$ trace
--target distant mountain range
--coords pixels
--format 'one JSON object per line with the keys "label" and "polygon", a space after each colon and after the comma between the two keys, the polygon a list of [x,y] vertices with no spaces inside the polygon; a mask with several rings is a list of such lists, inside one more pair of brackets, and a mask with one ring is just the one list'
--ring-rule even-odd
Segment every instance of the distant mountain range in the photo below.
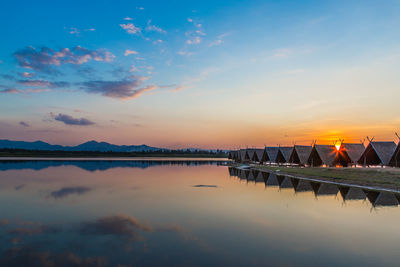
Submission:
{"label": "distant mountain range", "polygon": [[103,152],[149,152],[161,150],[166,150],[168,149],[146,146],[148,145],[116,145],[105,142],[89,141],[76,146],[70,146],[52,145],[42,141],[28,142],[22,141],[0,140],[0,149],[8,148],[9,149],[17,149],[36,150],[59,151],[80,151]]}
{"label": "distant mountain range", "polygon": [[[0,140],[0,149],[16,149],[35,150],[58,151],[79,151],[102,152],[150,152],[162,150],[165,151],[169,151],[170,149],[154,147],[148,146],[144,144],[140,145],[116,145],[105,142],[89,141],[76,146],[70,146],[52,145],[48,143],[41,141],[30,142],[22,141]],[[214,149],[201,149],[189,148],[187,149],[177,149],[180,150],[188,150],[191,152],[197,151],[218,152]],[[227,152],[227,150],[222,150],[223,152]]]}

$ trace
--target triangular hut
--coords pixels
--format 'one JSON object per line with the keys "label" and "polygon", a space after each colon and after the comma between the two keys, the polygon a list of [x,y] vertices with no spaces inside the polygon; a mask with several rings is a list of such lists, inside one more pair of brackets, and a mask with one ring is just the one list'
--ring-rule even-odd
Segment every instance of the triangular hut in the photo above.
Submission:
{"label": "triangular hut", "polygon": [[365,166],[365,165],[369,166],[370,165],[379,165],[384,166],[384,165],[388,166],[393,156],[396,149],[396,145],[393,141],[389,142],[379,142],[371,141],[365,150],[362,154],[358,161],[358,163]]}
{"label": "triangular hut", "polygon": [[309,146],[295,145],[289,158],[289,163],[293,164],[306,165],[312,150],[312,146]]}
{"label": "triangular hut", "polygon": [[254,156],[254,155],[256,149],[248,149],[250,148],[246,149],[246,154],[245,158],[246,156],[246,161],[250,161],[248,162],[252,161],[252,160]]}
{"label": "triangular hut", "polygon": [[233,151],[232,154],[232,158],[234,161],[238,161],[239,157],[239,152],[237,151]]}
{"label": "triangular hut", "polygon": [[333,145],[319,145],[315,144],[311,152],[307,162],[310,166],[315,167],[323,165],[328,166],[334,166],[336,162],[337,152],[337,148]]}
{"label": "triangular hut", "polygon": [[289,159],[291,154],[293,150],[293,147],[279,147],[276,158],[275,162],[279,164],[284,163],[289,163]]}
{"label": "triangular hut", "polygon": [[255,151],[253,155],[252,161],[254,162],[261,163],[263,162],[263,159],[264,149],[255,149]]}
{"label": "triangular hut", "polygon": [[246,149],[240,149],[239,152],[239,161],[241,162],[245,162],[246,160]]}
{"label": "triangular hut", "polygon": [[389,164],[391,166],[396,167],[400,167],[400,140],[395,151],[394,152]]}
{"label": "triangular hut", "polygon": [[337,162],[344,166],[347,166],[348,164],[352,165],[356,165],[358,161],[365,149],[364,145],[361,143],[342,143],[339,149],[339,154],[337,160]]}
{"label": "triangular hut", "polygon": [[276,158],[279,148],[280,147],[265,147],[264,153],[263,156],[263,162],[267,162],[274,163],[276,162]]}

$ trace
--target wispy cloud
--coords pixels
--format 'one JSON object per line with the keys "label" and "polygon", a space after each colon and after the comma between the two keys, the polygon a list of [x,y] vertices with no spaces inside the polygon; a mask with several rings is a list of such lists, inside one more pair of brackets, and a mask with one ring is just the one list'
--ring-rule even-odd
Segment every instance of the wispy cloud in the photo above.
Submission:
{"label": "wispy cloud", "polygon": [[21,94],[38,93],[47,92],[51,90],[49,89],[28,89],[22,90],[14,88],[9,88],[1,90],[0,89],[0,93],[17,94]]}
{"label": "wispy cloud", "polygon": [[229,33],[226,33],[219,35],[216,40],[210,43],[209,46],[210,47],[217,46],[223,43],[223,39],[231,34]]}
{"label": "wispy cloud", "polygon": [[40,50],[30,46],[17,51],[13,54],[19,66],[25,68],[43,72],[46,73],[53,74],[57,73],[57,70],[53,69],[52,66],[59,66],[63,64],[72,64],[79,65],[92,60],[96,61],[111,62],[115,56],[111,53],[104,49],[92,50],[79,46],[77,46],[71,49],[67,48],[63,48],[57,51],[47,47],[42,47]]}
{"label": "wispy cloud", "polygon": [[124,29],[127,33],[132,34],[137,34],[141,32],[141,28],[137,27],[132,23],[128,23],[126,24],[120,24],[120,27]]}
{"label": "wispy cloud", "polygon": [[292,50],[288,48],[280,48],[282,49],[277,49],[273,52],[272,57],[273,58],[285,58],[289,57],[292,53]]}
{"label": "wispy cloud", "polygon": [[186,43],[190,45],[195,44],[200,44],[202,39],[198,36],[197,36],[193,37],[193,38],[186,41]]}
{"label": "wispy cloud", "polygon": [[123,20],[129,21],[133,20],[133,18],[126,16],[128,17],[123,18]]}
{"label": "wispy cloud", "polygon": [[146,30],[149,31],[153,31],[161,33],[164,33],[165,35],[166,31],[159,27],[155,25],[153,25],[151,24],[152,20],[149,20],[147,23],[147,25]]}
{"label": "wispy cloud", "polygon": [[21,73],[18,73],[19,76],[26,78],[32,78],[34,75],[34,73],[30,72],[25,72]]}
{"label": "wispy cloud", "polygon": [[133,55],[131,54],[135,55],[139,53],[138,52],[134,50],[132,50],[126,49],[124,53],[124,56]]}
{"label": "wispy cloud", "polygon": [[94,122],[89,120],[90,119],[82,118],[75,118],[69,115],[60,113],[57,115],[51,113],[51,115],[54,119],[55,120],[62,122],[67,125],[87,126],[93,125],[95,124]]}
{"label": "wispy cloud", "polygon": [[68,28],[69,34],[78,36],[79,34],[80,36],[81,32],[93,32],[96,30],[93,28],[84,29],[80,29],[73,27],[71,27],[69,29]]}
{"label": "wispy cloud", "polygon": [[21,121],[20,120],[19,125],[26,127],[30,127],[31,126],[27,123],[23,121]]}
{"label": "wispy cloud", "polygon": [[192,18],[188,18],[187,20],[188,22],[193,24],[196,29],[192,31],[189,31],[185,33],[186,35],[189,39],[186,40],[186,44],[191,45],[193,45],[200,44],[202,40],[201,36],[205,36],[206,34],[203,29],[202,26],[202,24],[198,23],[195,22]]}
{"label": "wispy cloud", "polygon": [[140,97],[143,93],[155,90],[158,87],[154,85],[149,85],[144,87],[140,87],[143,81],[139,79],[125,79],[127,80],[113,81],[91,81],[82,83],[82,89],[90,93],[97,93],[102,95],[108,97],[119,99],[129,99],[136,98]]}
{"label": "wispy cloud", "polygon": [[57,88],[61,88],[70,86],[70,84],[69,83],[64,81],[56,82],[52,82],[44,80],[19,80],[18,83],[24,86],[39,87]]}

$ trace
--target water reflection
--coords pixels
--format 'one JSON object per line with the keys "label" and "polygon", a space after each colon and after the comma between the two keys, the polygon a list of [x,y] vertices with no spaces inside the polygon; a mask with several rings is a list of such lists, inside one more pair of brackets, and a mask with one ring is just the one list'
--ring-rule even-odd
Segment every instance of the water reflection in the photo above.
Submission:
{"label": "water reflection", "polygon": [[[358,190],[359,188],[345,187],[335,188],[274,173],[228,168],[216,162],[194,162],[178,164],[165,161],[145,168],[137,167],[109,167],[109,162],[98,161],[89,169],[102,171],[87,171],[82,162],[74,161],[40,169],[28,168],[0,170],[0,266],[199,266],[340,266],[395,265],[399,263],[398,244],[400,237],[400,210],[387,205],[394,201],[393,197],[379,192]],[[378,208],[371,208],[371,202]]]}
{"label": "water reflection", "polygon": [[242,180],[245,180],[250,183],[264,182],[265,187],[279,187],[280,190],[287,189],[293,189],[294,193],[307,192],[312,192],[316,198],[320,196],[337,196],[339,192],[344,202],[351,200],[357,200],[362,201],[366,199],[371,203],[373,207],[390,206],[398,206],[400,202],[400,194],[395,194],[390,192],[364,189],[356,187],[344,186],[339,186],[335,184],[311,181],[282,175],[278,175],[275,173],[263,172],[256,170],[245,169],[245,170],[229,167],[229,172],[230,176],[237,177]]}
{"label": "water reflection", "polygon": [[143,168],[141,169],[157,166],[167,166],[171,165],[184,166],[218,165],[224,164],[224,161],[218,160],[203,160],[199,161],[195,160],[138,160],[132,159],[134,160],[0,160],[0,171],[29,169],[36,170],[42,170],[50,167],[71,166],[75,166],[88,171],[104,171],[113,168]]}

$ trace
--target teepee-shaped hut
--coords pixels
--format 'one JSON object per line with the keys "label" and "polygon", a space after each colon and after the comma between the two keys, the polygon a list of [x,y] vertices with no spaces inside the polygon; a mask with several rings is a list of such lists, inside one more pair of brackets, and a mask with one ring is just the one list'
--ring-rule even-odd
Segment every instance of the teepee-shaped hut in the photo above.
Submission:
{"label": "teepee-shaped hut", "polygon": [[307,162],[311,166],[315,167],[324,165],[327,166],[333,166],[336,164],[336,160],[338,151],[334,145],[320,145],[314,144],[314,145],[311,152]]}
{"label": "teepee-shaped hut", "polygon": [[307,162],[312,150],[312,146],[295,145],[289,158],[289,163],[294,164],[302,165],[303,166],[307,164]]}
{"label": "teepee-shaped hut", "polygon": [[358,161],[358,163],[364,165],[364,166],[377,165],[385,166],[389,165],[390,162],[393,156],[396,149],[396,145],[393,141],[387,142],[379,142],[371,141],[362,154]]}
{"label": "teepee-shaped hut", "polygon": [[279,147],[276,158],[276,163],[281,164],[285,163],[289,163],[289,159],[293,149],[293,147]]}

